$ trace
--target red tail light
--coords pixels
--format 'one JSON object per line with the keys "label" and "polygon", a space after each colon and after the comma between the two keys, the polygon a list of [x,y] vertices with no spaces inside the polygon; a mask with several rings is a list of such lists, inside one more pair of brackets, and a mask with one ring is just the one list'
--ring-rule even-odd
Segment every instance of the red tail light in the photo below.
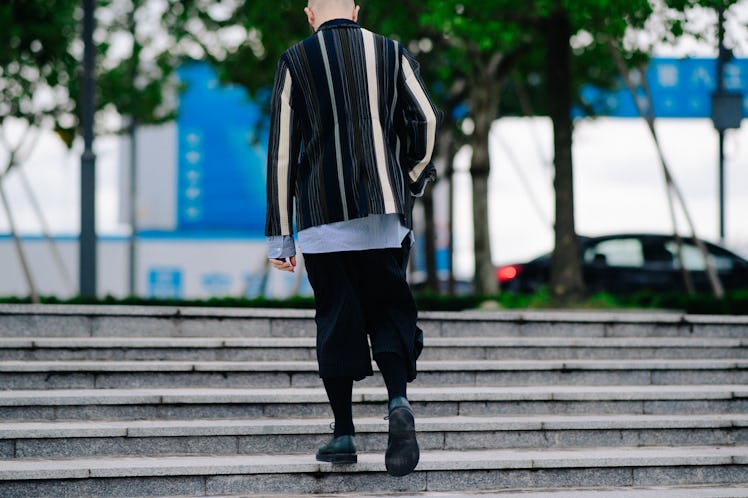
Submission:
{"label": "red tail light", "polygon": [[501,267],[497,270],[497,278],[500,283],[507,282],[512,280],[517,277],[521,269],[521,267],[517,265],[509,265]]}

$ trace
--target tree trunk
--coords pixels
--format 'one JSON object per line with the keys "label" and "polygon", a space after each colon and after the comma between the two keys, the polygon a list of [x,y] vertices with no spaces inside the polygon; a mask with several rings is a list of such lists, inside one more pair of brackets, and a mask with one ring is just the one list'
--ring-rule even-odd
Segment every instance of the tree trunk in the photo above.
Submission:
{"label": "tree trunk", "polygon": [[551,260],[550,279],[550,290],[553,300],[560,304],[572,304],[582,298],[585,291],[582,277],[579,247],[575,229],[574,209],[572,148],[572,123],[571,118],[572,102],[571,79],[572,81],[570,39],[571,31],[568,13],[560,8],[550,18],[547,31],[547,50],[546,71],[550,116],[552,120],[554,133],[555,196],[555,245]]}
{"label": "tree trunk", "polygon": [[425,259],[427,276],[426,281],[425,290],[437,293],[439,289],[439,285],[436,267],[436,246],[435,242],[436,236],[434,215],[433,188],[427,188],[422,199],[424,211],[424,226],[425,248]]}
{"label": "tree trunk", "polygon": [[447,295],[454,295],[456,285],[454,271],[454,233],[453,229],[454,225],[453,221],[454,209],[454,158],[457,146],[453,130],[442,131],[442,137],[440,140],[440,153],[443,157],[445,162],[443,177],[442,181],[446,181],[448,186],[448,193],[447,197],[448,209],[446,221],[447,225],[446,230],[448,235],[447,248],[448,279],[447,286]]}
{"label": "tree trunk", "polygon": [[494,266],[492,262],[489,225],[488,197],[488,179],[490,171],[489,142],[489,132],[496,110],[496,99],[493,95],[498,93],[497,83],[489,77],[482,77],[474,87],[470,99],[470,106],[475,124],[475,129],[469,140],[472,149],[471,172],[473,187],[474,245],[475,260],[474,293],[484,295],[495,294],[498,290]]}

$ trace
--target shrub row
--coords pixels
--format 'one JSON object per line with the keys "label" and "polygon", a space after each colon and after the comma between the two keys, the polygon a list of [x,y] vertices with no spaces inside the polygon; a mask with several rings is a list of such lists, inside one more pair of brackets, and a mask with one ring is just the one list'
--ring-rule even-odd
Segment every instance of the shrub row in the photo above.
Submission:
{"label": "shrub row", "polygon": [[[573,305],[572,308],[589,309],[623,309],[676,310],[692,314],[748,314],[748,290],[729,293],[721,300],[709,295],[690,295],[678,293],[656,293],[645,291],[626,296],[616,296],[608,294],[597,294]],[[314,301],[312,297],[297,297],[285,299],[249,298],[222,297],[203,300],[149,299],[137,297],[117,298],[110,296],[99,299],[88,299],[79,297],[68,299],[60,299],[53,296],[41,297],[41,302],[45,304],[72,304],[181,306],[222,307],[284,308],[314,309]],[[468,294],[451,296],[426,293],[417,293],[415,297],[419,310],[446,311],[458,311],[482,308],[487,309],[549,309],[558,307],[545,289],[530,295],[522,294],[504,293],[493,296],[484,296]],[[32,303],[29,297],[0,297],[0,303],[11,304]]]}

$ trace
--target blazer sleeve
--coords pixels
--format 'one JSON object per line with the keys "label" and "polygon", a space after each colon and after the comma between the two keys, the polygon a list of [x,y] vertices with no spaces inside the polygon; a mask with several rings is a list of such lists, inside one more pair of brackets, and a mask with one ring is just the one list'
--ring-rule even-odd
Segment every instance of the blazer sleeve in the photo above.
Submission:
{"label": "blazer sleeve", "polygon": [[268,141],[267,174],[267,183],[266,236],[293,235],[293,197],[300,142],[299,130],[296,126],[292,100],[293,83],[290,71],[282,56],[277,67],[272,96],[270,129]]}
{"label": "blazer sleeve", "polygon": [[436,170],[432,161],[432,157],[436,141],[437,130],[442,118],[442,113],[433,103],[420,76],[418,62],[408,50],[401,46],[400,61],[400,73],[398,81],[398,88],[400,115],[400,127],[399,134],[403,142],[400,156],[401,166],[408,175],[411,192],[415,193],[422,192],[426,182],[436,180]]}

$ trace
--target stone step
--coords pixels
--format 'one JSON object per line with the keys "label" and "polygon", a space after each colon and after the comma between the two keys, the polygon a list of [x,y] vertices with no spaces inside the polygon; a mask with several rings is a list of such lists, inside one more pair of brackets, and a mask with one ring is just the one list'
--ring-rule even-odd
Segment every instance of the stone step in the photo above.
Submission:
{"label": "stone step", "polygon": [[[0,384],[5,389],[65,389],[167,387],[314,387],[320,384],[316,361],[225,361],[205,362],[183,361],[0,361]],[[432,385],[497,386],[574,384],[587,385],[711,384],[735,384],[748,383],[748,359],[713,359],[709,360],[683,359],[648,360],[523,360],[419,361],[418,385]],[[373,375],[361,383],[367,386],[379,386],[384,384],[380,375]]]}
{"label": "stone step", "polygon": [[[0,360],[32,361],[71,360],[113,360],[228,361],[261,361],[316,360],[315,339],[311,337],[298,338],[268,337],[239,338],[223,337],[204,338],[126,337],[73,337],[63,338],[29,337],[25,338],[0,338]],[[551,359],[699,359],[748,358],[748,339],[704,337],[599,337],[584,338],[562,337],[428,337],[421,360],[467,359],[472,360]]]}
{"label": "stone step", "polygon": [[748,482],[748,447],[697,447],[632,447],[553,450],[424,451],[416,471],[405,478],[391,478],[384,473],[383,455],[379,453],[362,453],[356,465],[337,466],[316,462],[312,455],[272,455],[133,457],[43,460],[7,460],[0,462],[0,496],[190,496],[256,494],[260,493],[281,495],[319,493],[446,492],[454,490],[489,490],[513,488],[538,491],[545,488],[574,487],[721,485],[734,485]]}
{"label": "stone step", "polygon": [[[175,420],[12,423],[0,423],[0,458],[78,458],[96,456],[149,456],[187,454],[233,455],[241,454],[294,453],[311,453],[330,437],[330,419],[260,419],[228,420]],[[724,446],[748,444],[748,414],[721,415],[644,415],[566,416],[420,417],[416,420],[421,450],[479,450],[501,448],[545,448],[645,446]],[[387,443],[387,422],[382,418],[367,417],[356,420],[356,439],[359,450],[365,452],[384,451]]]}
{"label": "stone step", "polygon": [[[324,388],[250,389],[176,388],[157,389],[14,390],[0,391],[0,421],[87,420],[123,420],[156,419],[160,420],[262,418],[331,417]],[[420,417],[443,416],[625,414],[732,414],[748,413],[748,385],[593,386],[562,386],[463,387],[410,387],[408,396]],[[355,417],[383,416],[387,397],[384,388],[358,387],[353,392]]]}
{"label": "stone step", "polygon": [[675,492],[694,486],[745,488],[748,478],[748,317],[691,316],[679,313],[513,312],[422,313],[419,320],[427,338],[417,381],[408,389],[415,410],[423,457],[417,472],[400,480],[384,474],[386,392],[378,374],[354,389],[354,411],[361,453],[359,465],[335,467],[314,462],[313,450],[330,435],[331,410],[316,372],[314,311],[104,306],[0,306],[0,496],[186,496],[333,493],[437,493],[515,489],[540,494],[561,488],[657,487]]}
{"label": "stone step", "polygon": [[[488,498],[501,497],[524,498],[668,498],[743,498],[748,497],[748,486],[732,485],[723,485],[718,487],[697,485],[695,486],[657,486],[641,487],[637,486],[612,488],[604,487],[595,489],[581,488],[544,488],[540,492],[512,489],[507,490],[475,491],[430,492],[413,494],[409,493],[399,493],[392,495],[398,498]],[[340,493],[333,495],[315,495],[321,498],[330,498],[334,496],[340,498],[382,498],[381,494]],[[308,495],[284,495],[285,498],[300,498]],[[264,494],[259,498],[271,496]]]}
{"label": "stone step", "polygon": [[[0,337],[250,337],[311,337],[315,336],[314,312],[310,310],[288,310],[217,308],[39,305],[0,305]],[[419,314],[420,324],[428,337],[494,336],[521,337],[721,337],[748,338],[748,316],[703,316],[664,312],[591,312],[523,311],[477,312],[424,312]]]}

